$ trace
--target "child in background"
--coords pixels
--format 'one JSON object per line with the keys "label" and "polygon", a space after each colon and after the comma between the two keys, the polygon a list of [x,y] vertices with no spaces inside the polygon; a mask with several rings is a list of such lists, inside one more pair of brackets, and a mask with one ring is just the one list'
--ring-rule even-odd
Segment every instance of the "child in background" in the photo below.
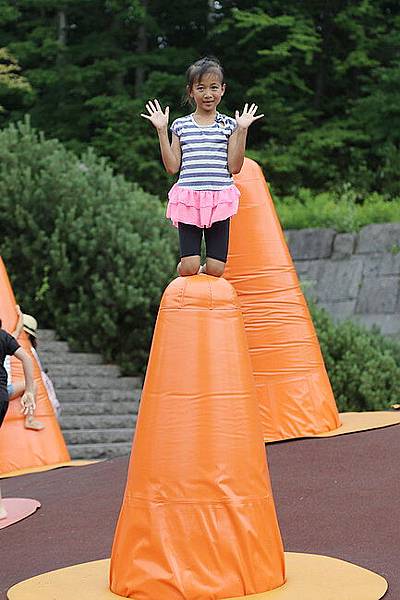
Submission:
{"label": "child in background", "polygon": [[[32,315],[24,314],[17,304],[18,321],[15,329],[12,335],[18,339],[22,329],[28,334],[28,337],[31,344],[31,351],[40,369],[42,381],[46,388],[47,394],[58,419],[61,413],[61,407],[56,395],[52,381],[43,367],[37,352],[37,321]],[[44,428],[44,425],[39,421],[33,418],[33,415],[28,415],[25,421],[25,427],[32,429],[39,430]],[[16,382],[22,384],[24,382]]]}
{"label": "child in background", "polygon": [[[6,356],[14,355],[22,362],[25,379],[25,390],[20,400],[21,404],[21,411],[26,415],[35,410],[34,380],[33,373],[33,363],[31,358],[26,351],[22,349],[15,338],[1,328],[1,319],[0,322],[0,428],[2,424],[7,412],[9,404],[9,398],[7,388],[7,373],[4,367],[4,363]],[[0,490],[0,519],[5,518],[7,515],[1,496],[1,488]]]}
{"label": "child in background", "polygon": [[[26,383],[25,385],[25,380],[20,380],[12,381],[10,356],[7,356],[5,360],[4,366],[7,372],[8,377],[7,386],[9,400],[13,400],[21,396],[25,391]],[[34,414],[34,410],[31,408],[27,413],[25,417],[24,424],[25,428],[40,431],[46,426],[40,421],[35,419]],[[23,315],[18,304],[16,308],[18,316],[18,320],[15,328],[11,335],[17,340],[20,335],[23,326]],[[34,394],[36,399],[37,386],[34,381]]]}
{"label": "child in background", "polygon": [[[169,106],[163,111],[157,99],[146,104],[148,114],[140,115],[149,120],[157,130],[163,163],[167,172],[173,175],[180,170],[178,182],[170,189],[167,216],[179,230],[180,252],[181,260],[177,267],[178,275],[187,276],[201,272],[218,277],[223,274],[228,252],[230,217],[237,212],[240,192],[233,183],[232,174],[239,173],[243,163],[248,126],[265,115],[256,115],[257,105],[246,103],[242,115],[235,111],[235,119],[217,112],[217,107],[225,92],[224,74],[221,64],[214,58],[206,57],[192,64],[187,71],[186,100],[196,107],[192,114],[177,119],[171,124],[172,140],[170,145],[168,134]],[[206,247],[206,264],[200,268],[201,244],[204,232]]]}

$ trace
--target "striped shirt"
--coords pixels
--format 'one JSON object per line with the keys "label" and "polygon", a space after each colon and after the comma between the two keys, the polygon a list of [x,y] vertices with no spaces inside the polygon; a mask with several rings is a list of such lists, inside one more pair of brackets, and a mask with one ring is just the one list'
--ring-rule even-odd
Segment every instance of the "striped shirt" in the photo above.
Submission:
{"label": "striped shirt", "polygon": [[228,170],[227,157],[228,139],[236,128],[236,121],[232,118],[217,112],[215,120],[212,125],[205,126],[197,124],[192,114],[176,119],[171,126],[171,131],[179,137],[182,153],[181,169],[177,185],[186,187],[196,190],[219,190],[232,185],[234,180]]}

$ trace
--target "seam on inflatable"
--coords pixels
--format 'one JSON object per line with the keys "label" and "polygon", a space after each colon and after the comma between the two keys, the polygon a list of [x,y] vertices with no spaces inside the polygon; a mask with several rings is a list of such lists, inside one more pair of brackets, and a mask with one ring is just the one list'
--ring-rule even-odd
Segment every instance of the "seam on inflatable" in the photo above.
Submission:
{"label": "seam on inflatable", "polygon": [[272,497],[271,495],[248,497],[241,499],[228,499],[222,498],[218,500],[188,499],[189,500],[181,499],[169,499],[165,500],[161,499],[148,498],[143,496],[134,496],[127,494],[124,499],[132,503],[147,503],[164,505],[177,504],[190,504],[211,505],[250,504],[267,502],[271,501]]}
{"label": "seam on inflatable", "polygon": [[213,301],[212,287],[211,282],[209,279],[207,282],[208,283],[210,299],[210,304],[209,309],[212,310],[213,310],[214,306]]}

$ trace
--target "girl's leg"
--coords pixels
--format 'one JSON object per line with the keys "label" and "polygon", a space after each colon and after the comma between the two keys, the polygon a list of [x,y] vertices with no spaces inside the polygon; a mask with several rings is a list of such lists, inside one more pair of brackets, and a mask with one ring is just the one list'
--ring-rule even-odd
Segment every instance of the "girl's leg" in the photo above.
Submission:
{"label": "girl's leg", "polygon": [[211,275],[215,277],[220,277],[223,275],[225,268],[225,262],[221,261],[208,257],[207,257],[206,261],[206,265],[202,267],[202,272],[206,274]]}
{"label": "girl's leg", "polygon": [[187,257],[182,257],[180,261],[177,266],[177,271],[179,275],[183,277],[187,276],[191,276],[197,274],[199,270],[200,264],[200,255],[193,256]]}
{"label": "girl's leg", "polygon": [[206,268],[202,271],[217,278],[223,275],[227,258],[229,241],[230,218],[226,219],[226,220],[213,223],[211,227],[205,229],[206,255]]}
{"label": "girl's leg", "polygon": [[[6,389],[0,390],[0,394],[3,397],[0,397],[0,428],[2,424],[7,412],[9,404]],[[3,503],[1,493],[1,488],[0,491],[0,519],[7,517],[7,512]]]}
{"label": "girl's leg", "polygon": [[178,226],[179,234],[180,252],[181,260],[177,267],[178,274],[183,277],[197,274],[199,270],[200,264],[202,229],[194,225],[179,223]]}

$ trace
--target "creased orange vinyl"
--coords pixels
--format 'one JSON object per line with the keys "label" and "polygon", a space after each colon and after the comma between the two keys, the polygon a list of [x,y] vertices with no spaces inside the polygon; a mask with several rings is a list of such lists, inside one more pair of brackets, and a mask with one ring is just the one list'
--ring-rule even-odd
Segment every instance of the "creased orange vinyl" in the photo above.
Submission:
{"label": "creased orange vinyl", "polygon": [[234,289],[223,279],[201,275],[175,279],[167,288],[162,299],[154,334],[133,446],[126,489],[113,544],[109,585],[114,593],[137,600],[214,600],[253,594],[274,589],[284,584],[284,554],[272,496],[253,379],[241,312]]}
{"label": "creased orange vinyl", "polygon": [[267,185],[260,167],[253,160],[245,159],[244,167],[234,181],[241,191],[239,213],[232,218],[228,261],[224,276],[235,288],[242,308],[253,370],[258,394],[264,437],[268,442],[316,434],[336,429],[340,426],[340,420],[314,328],[283,233]]}
{"label": "creased orange vinyl", "polygon": [[[38,387],[36,416],[44,423],[45,427],[42,431],[33,431],[24,428],[24,418],[20,411],[20,404],[18,399],[11,401],[7,414],[0,431],[0,474],[36,466],[56,464],[69,461],[70,457],[46,390],[41,378],[39,365],[30,351],[31,345],[26,333],[22,332],[18,340],[20,344],[32,357],[34,364],[34,373],[35,381]],[[15,299],[4,264],[0,257],[0,317],[2,321],[2,327],[12,333],[17,321],[17,315],[15,307]],[[11,361],[11,372],[13,381],[24,378],[22,364],[19,360],[13,357]]]}

